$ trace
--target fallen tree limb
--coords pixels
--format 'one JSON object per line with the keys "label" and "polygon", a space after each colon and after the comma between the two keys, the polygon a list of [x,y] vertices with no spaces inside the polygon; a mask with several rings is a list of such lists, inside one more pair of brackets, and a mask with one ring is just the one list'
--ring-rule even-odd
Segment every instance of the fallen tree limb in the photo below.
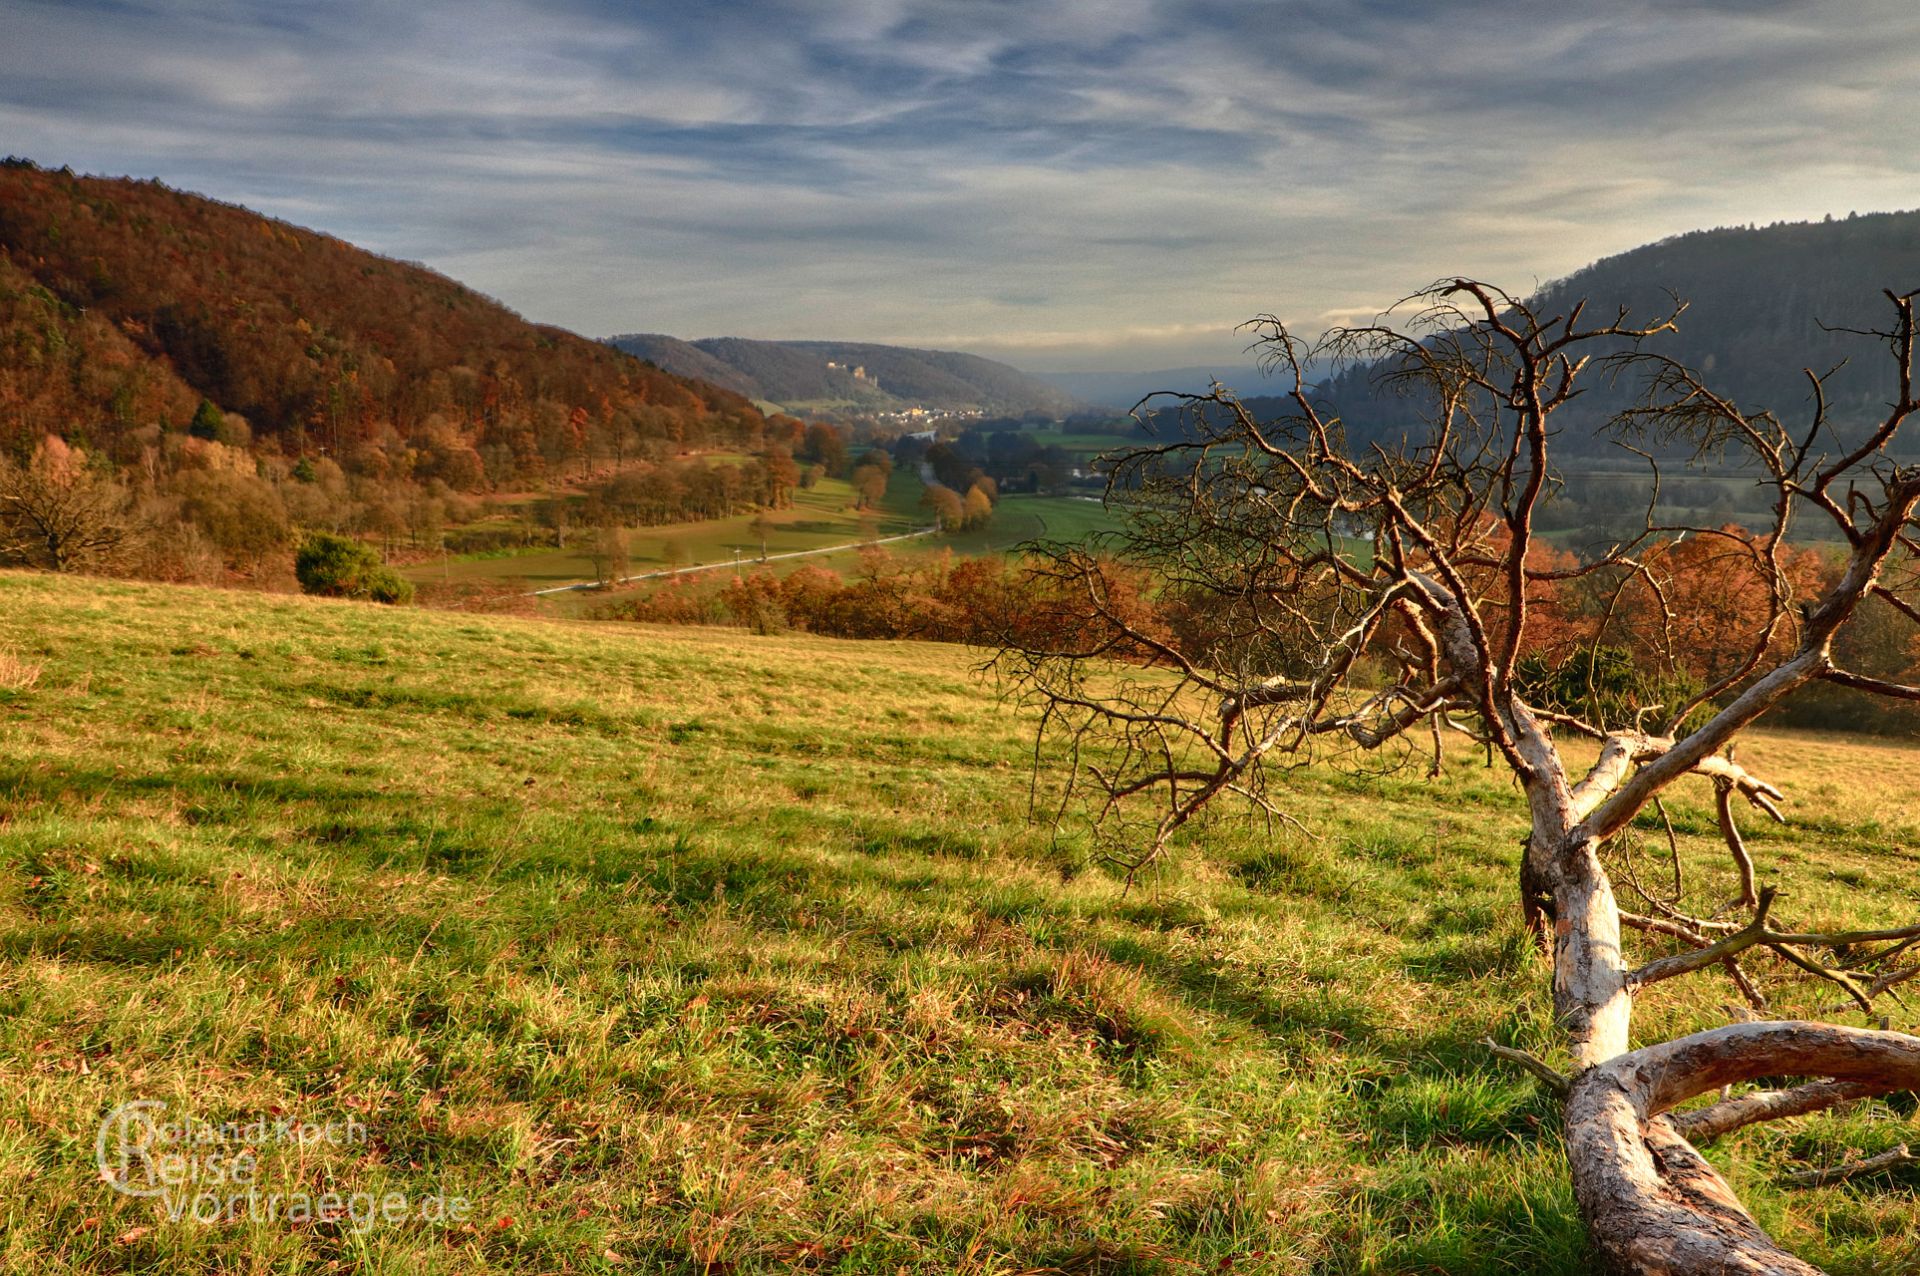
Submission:
{"label": "fallen tree limb", "polygon": [[1622,917],[1623,924],[1677,938],[1696,946],[1692,951],[1658,958],[1628,975],[1628,986],[1636,991],[1657,982],[1718,964],[1727,965],[1753,1005],[1758,994],[1738,971],[1734,958],[1751,948],[1764,947],[1811,974],[1830,981],[1848,993],[1854,1006],[1870,1014],[1874,997],[1903,981],[1911,971],[1876,980],[1864,987],[1844,970],[1823,966],[1796,950],[1800,947],[1826,947],[1838,951],[1859,943],[1900,939],[1902,948],[1920,934],[1920,926],[1886,930],[1824,933],[1780,932],[1769,928],[1768,917],[1776,896],[1772,887],[1759,891],[1754,918],[1745,928],[1710,942],[1705,936],[1684,925],[1652,918]]}
{"label": "fallen tree limb", "polygon": [[1800,1172],[1785,1176],[1781,1182],[1793,1187],[1820,1187],[1908,1165],[1920,1164],[1920,1157],[1912,1154],[1905,1143],[1887,1151],[1860,1161],[1822,1169]]}
{"label": "fallen tree limb", "polygon": [[1629,976],[1629,985],[1635,989],[1729,960],[1747,949],[1768,941],[1767,915],[1775,899],[1774,889],[1770,887],[1760,891],[1754,919],[1746,928],[1696,950],[1658,959],[1643,966]]}
{"label": "fallen tree limb", "polygon": [[1738,827],[1732,804],[1734,786],[1731,780],[1723,778],[1715,781],[1717,819],[1724,840],[1734,861],[1740,882],[1740,894],[1731,902],[1734,906],[1752,908],[1759,906],[1756,892],[1754,865]]}
{"label": "fallen tree limb", "polygon": [[[1879,977],[1866,991],[1869,998],[1875,997],[1920,974],[1920,965],[1893,971]],[[1840,1002],[1821,1008],[1820,1014],[1838,1013],[1854,1007],[1852,1002]]]}
{"label": "fallen tree limb", "polygon": [[1589,1068],[1573,1080],[1566,1111],[1567,1140],[1576,1197],[1604,1263],[1613,1270],[1712,1276],[1808,1276],[1818,1269],[1778,1247],[1741,1207],[1735,1194],[1681,1133],[1684,1119],[1665,1116],[1673,1107],[1708,1091],[1769,1076],[1798,1075],[1869,1085],[1883,1093],[1920,1087],[1920,1037],[1795,1020],[1737,1024],[1630,1051]]}
{"label": "fallen tree limb", "polygon": [[1865,1082],[1820,1081],[1784,1090],[1765,1090],[1736,1095],[1704,1108],[1673,1114],[1668,1118],[1681,1136],[1694,1143],[1714,1138],[1762,1121],[1792,1118],[1882,1094],[1885,1090]]}

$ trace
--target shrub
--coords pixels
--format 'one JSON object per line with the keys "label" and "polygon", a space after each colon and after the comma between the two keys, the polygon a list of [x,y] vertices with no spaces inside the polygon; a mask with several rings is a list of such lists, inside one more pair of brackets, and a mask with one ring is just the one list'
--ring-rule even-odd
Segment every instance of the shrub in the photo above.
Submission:
{"label": "shrub", "polygon": [[295,571],[302,588],[308,594],[365,599],[388,604],[408,603],[413,597],[413,586],[383,563],[370,547],[346,537],[323,533],[307,537],[296,554]]}
{"label": "shrub", "polygon": [[988,557],[953,560],[947,555],[921,560],[900,560],[877,548],[869,548],[851,581],[817,565],[804,566],[782,579],[765,570],[729,580],[678,578],[600,611],[602,616],[662,623],[735,624],[763,634],[795,629],[826,636],[862,639],[910,639],[990,645],[1013,633],[1037,641],[1084,646],[1103,644],[1119,659],[1148,659],[1152,653],[1122,639],[1112,621],[1120,616],[1142,633],[1159,634],[1163,629],[1143,574],[1106,563],[1098,569],[1103,610],[1092,608],[1085,596],[1062,586],[1033,564]]}
{"label": "shrub", "polygon": [[[1620,731],[1652,725],[1640,721],[1639,706],[1671,707],[1692,698],[1700,684],[1684,672],[1663,674],[1644,665],[1624,648],[1606,645],[1578,649],[1574,654],[1555,665],[1538,653],[1523,657],[1515,667],[1514,688],[1530,702],[1542,708],[1574,715],[1605,731]],[[1695,710],[1681,729],[1682,735],[1710,715],[1711,705]]]}
{"label": "shrub", "polygon": [[729,614],[740,624],[760,635],[782,632],[790,626],[779,580],[769,572],[758,572],[732,580],[724,589],[722,600]]}

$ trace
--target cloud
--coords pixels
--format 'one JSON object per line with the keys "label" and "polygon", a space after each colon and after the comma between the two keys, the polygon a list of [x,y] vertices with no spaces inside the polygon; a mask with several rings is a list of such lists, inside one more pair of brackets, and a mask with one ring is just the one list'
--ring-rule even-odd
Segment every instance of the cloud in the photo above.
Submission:
{"label": "cloud", "polygon": [[1268,310],[1302,323],[1358,313],[1356,299],[1398,296],[1442,273],[1479,273],[1522,287],[1608,253],[1691,227],[1920,204],[1920,133],[1897,126],[1920,83],[1920,11],[1907,0],[1640,0],[1562,11],[1489,0],[1417,6],[1386,0],[775,0],[737,5],[670,5],[651,0],[425,0],[405,6],[350,0],[289,5],[265,0],[16,0],[0,13],[0,127],[11,150],[85,170],[153,175],[443,269],[536,318],[583,330],[939,341],[1032,362],[1187,362],[1238,355],[1237,322]]}

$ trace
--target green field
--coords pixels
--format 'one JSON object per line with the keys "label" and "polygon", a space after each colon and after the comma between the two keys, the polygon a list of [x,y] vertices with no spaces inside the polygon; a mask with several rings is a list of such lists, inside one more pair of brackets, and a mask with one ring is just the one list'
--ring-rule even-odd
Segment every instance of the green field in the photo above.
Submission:
{"label": "green field", "polygon": [[[1220,818],[1196,830],[1165,874],[1128,889],[1070,833],[1058,840],[1027,822],[1032,738],[959,648],[452,615],[319,600],[0,573],[0,1188],[0,1267],[9,1272],[1042,1273],[1578,1273],[1586,1270],[1550,1100],[1473,1044],[1482,1036],[1549,1050],[1548,972],[1518,926],[1512,884],[1524,816],[1507,779],[1461,756],[1439,781],[1300,773],[1286,795],[1312,835]],[[1749,833],[1759,862],[1787,874],[1780,912],[1798,923],[1907,920],[1915,908],[1920,774],[1895,746],[1760,733],[1740,760],[1785,785],[1797,823]],[[100,1180],[93,1157],[102,1115],[136,1098],[206,1121],[358,1121],[372,1136],[356,1146],[262,1144],[260,1189],[466,1200],[466,1221],[170,1222]],[[1812,1259],[1854,1276],[1920,1268],[1911,1179],[1787,1193],[1778,1172],[1897,1142],[1913,1107],[1904,1100],[1737,1135],[1711,1150],[1764,1224]],[[1730,991],[1703,978],[1657,985],[1637,1016],[1649,1036],[1724,1022]],[[1706,785],[1672,808],[1696,875],[1723,878]],[[1834,999],[1756,961],[1785,1015]]]}
{"label": "green field", "polygon": [[939,543],[959,553],[975,554],[1010,551],[1026,542],[1036,540],[1075,542],[1119,526],[1119,520],[1094,496],[1053,496],[1010,494],[1000,499],[989,526],[938,538]]}
{"label": "green field", "polygon": [[1032,432],[1037,443],[1061,447],[1083,463],[1103,454],[1139,447],[1151,441],[1147,436],[1136,431],[1117,429],[1106,431],[1072,431],[1061,429],[1048,428]]}
{"label": "green field", "polygon": [[[884,546],[889,554],[904,558],[920,558],[940,554],[973,555],[1016,553],[1026,543],[1042,539],[1079,542],[1096,533],[1116,528],[1118,521],[1097,499],[1083,496],[1056,496],[1013,494],[1002,497],[986,527],[923,537]],[[769,563],[767,569],[781,575],[810,564],[846,573],[857,567],[861,550],[857,549]],[[920,490],[915,480],[904,480],[914,483],[914,494]],[[896,474],[895,486],[904,481]],[[925,511],[918,511],[920,519],[925,520]]]}
{"label": "green field", "polygon": [[[456,556],[412,565],[403,573],[416,582],[517,581],[532,590],[594,579],[590,531],[575,531],[567,549],[535,549],[495,555]],[[745,514],[723,519],[628,529],[629,572],[637,574],[670,566],[669,546],[677,543],[688,557],[684,565],[731,563],[736,557],[749,561],[761,552],[763,542],[754,529],[755,515]],[[763,544],[769,554],[808,550],[860,541],[863,535],[863,513],[854,510],[851,486],[844,480],[824,479],[813,488],[796,492],[793,507],[765,513],[771,528]],[[872,527],[879,536],[895,535],[928,525],[930,514],[919,506],[922,485],[909,473],[896,473],[890,482],[883,508],[876,512]]]}
{"label": "green field", "polygon": [[1091,455],[1128,447],[1137,447],[1148,440],[1143,435],[1119,430],[1109,431],[1087,431],[1045,430],[1036,433],[1036,438],[1073,452]]}
{"label": "green field", "polygon": [[[1033,539],[1077,541],[1117,525],[1096,497],[1011,495],[1001,499],[991,523],[984,528],[890,543],[887,552],[907,558],[946,553],[969,555],[1011,552]],[[566,550],[532,550],[499,555],[459,557],[413,565],[404,573],[418,583],[491,581],[521,583],[528,591],[592,580],[595,568],[582,534],[582,545]],[[737,560],[750,570],[760,555],[761,541],[752,531],[753,515],[720,520],[627,531],[631,575],[668,568],[668,546],[676,540],[692,564],[731,564]],[[814,489],[797,493],[794,508],[767,514],[773,526],[765,542],[768,555],[858,544],[863,534],[846,482],[825,479]],[[926,527],[931,514],[919,504],[922,486],[911,473],[899,472],[890,481],[886,503],[874,525],[883,538]],[[851,549],[769,562],[766,569],[782,575],[809,564],[845,572],[857,566],[860,549]],[[579,614],[588,605],[580,595],[548,595],[541,606],[559,615]]]}

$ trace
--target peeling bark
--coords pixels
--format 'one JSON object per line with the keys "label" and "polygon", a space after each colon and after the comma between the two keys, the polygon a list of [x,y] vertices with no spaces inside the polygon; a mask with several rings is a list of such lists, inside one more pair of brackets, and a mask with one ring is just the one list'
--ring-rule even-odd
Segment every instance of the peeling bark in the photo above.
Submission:
{"label": "peeling bark", "polygon": [[1551,952],[1554,941],[1554,907],[1552,879],[1550,873],[1535,858],[1530,837],[1522,854],[1519,878],[1519,888],[1523,920],[1529,933],[1544,951]]}
{"label": "peeling bark", "polygon": [[1602,1268],[1620,1276],[1821,1276],[1818,1269],[1781,1248],[1747,1213],[1730,1187],[1664,1117],[1643,1122],[1627,1095],[1599,1068],[1576,1080],[1567,1110],[1568,1146],[1575,1195]]}
{"label": "peeling bark", "polygon": [[1812,1083],[1786,1090],[1755,1091],[1731,1097],[1702,1109],[1670,1115],[1669,1119],[1678,1133],[1691,1142],[1699,1143],[1758,1122],[1795,1117],[1887,1093],[1888,1088],[1861,1082],[1827,1082]]}
{"label": "peeling bark", "polygon": [[[1770,1075],[1812,1075],[1832,1079],[1822,1098],[1858,1097],[1863,1086],[1880,1093],[1920,1085],[1920,1038],[1897,1033],[1788,1021],[1740,1024],[1632,1051],[1592,1067],[1573,1079],[1566,1108],[1568,1151],[1575,1193],[1599,1256],[1609,1271],[1644,1276],[1757,1276],[1774,1273],[1817,1276],[1818,1269],[1780,1248],[1747,1213],[1726,1183],[1679,1132],[1683,1128],[1702,1128],[1702,1117],[1674,1119],[1665,1115],[1673,1106],[1713,1089]],[[1744,1116],[1785,1115],[1793,1100],[1755,1103]],[[1809,1098],[1810,1086],[1793,1093]]]}

